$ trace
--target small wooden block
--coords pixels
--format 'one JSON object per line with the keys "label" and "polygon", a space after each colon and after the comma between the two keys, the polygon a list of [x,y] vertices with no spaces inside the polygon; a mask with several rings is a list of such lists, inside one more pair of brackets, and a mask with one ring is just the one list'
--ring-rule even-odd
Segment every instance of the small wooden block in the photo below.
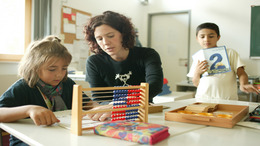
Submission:
{"label": "small wooden block", "polygon": [[207,112],[209,107],[204,105],[196,105],[192,104],[194,105],[188,105],[185,109],[185,111],[190,111],[196,113],[198,113]]}
{"label": "small wooden block", "polygon": [[152,104],[153,105],[149,105],[149,112],[147,113],[153,113],[162,112],[163,110],[163,106],[162,105],[158,105]]}
{"label": "small wooden block", "polygon": [[188,105],[185,109],[185,111],[191,111],[197,113],[207,112],[205,113],[209,112],[212,112],[216,110],[217,110],[217,104],[213,103],[215,104],[211,103],[196,103],[194,104]]}

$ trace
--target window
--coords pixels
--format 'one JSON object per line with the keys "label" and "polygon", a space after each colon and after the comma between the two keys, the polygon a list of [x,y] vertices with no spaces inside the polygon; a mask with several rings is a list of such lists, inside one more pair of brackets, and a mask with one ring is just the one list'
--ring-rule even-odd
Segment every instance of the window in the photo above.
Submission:
{"label": "window", "polygon": [[1,19],[0,30],[1,33],[0,38],[1,42],[0,53],[0,61],[20,61],[20,60],[24,53],[26,47],[29,45],[31,36],[31,4],[32,4],[31,0],[10,0],[6,1],[2,1],[0,7],[1,14],[0,12]]}

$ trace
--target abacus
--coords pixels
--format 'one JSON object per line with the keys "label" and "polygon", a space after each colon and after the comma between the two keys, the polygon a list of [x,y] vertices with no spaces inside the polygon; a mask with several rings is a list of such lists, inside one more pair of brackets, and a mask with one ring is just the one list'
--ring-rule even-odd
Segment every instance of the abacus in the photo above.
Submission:
{"label": "abacus", "polygon": [[[147,83],[141,83],[140,85],[130,86],[106,87],[84,88],[80,85],[73,85],[73,97],[71,115],[71,133],[78,135],[82,135],[82,130],[90,130],[94,127],[82,128],[82,116],[91,113],[98,113],[111,112],[111,121],[124,120],[129,120],[143,122],[148,122],[148,116],[149,84]],[[87,107],[82,105],[88,102],[83,102],[83,92],[91,98],[104,98],[111,97],[111,94],[113,98],[112,102],[114,107],[110,109],[88,110],[83,110],[83,107]],[[91,92],[91,96],[85,93],[87,92]],[[102,101],[108,101],[107,99]],[[105,96],[100,96],[103,94]],[[110,96],[107,96],[108,93]],[[99,96],[92,96],[97,95]]]}

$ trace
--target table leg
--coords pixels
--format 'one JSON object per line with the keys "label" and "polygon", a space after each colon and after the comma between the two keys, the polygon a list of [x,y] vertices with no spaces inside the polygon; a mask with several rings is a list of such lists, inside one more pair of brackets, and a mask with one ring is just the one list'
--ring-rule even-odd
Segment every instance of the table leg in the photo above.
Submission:
{"label": "table leg", "polygon": [[0,146],[4,146],[3,145],[2,132],[2,131],[1,127],[0,130]]}

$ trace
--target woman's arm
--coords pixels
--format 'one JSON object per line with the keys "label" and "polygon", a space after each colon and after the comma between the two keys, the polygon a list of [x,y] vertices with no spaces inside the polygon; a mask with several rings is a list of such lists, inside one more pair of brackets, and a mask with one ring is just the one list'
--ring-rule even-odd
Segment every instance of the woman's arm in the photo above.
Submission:
{"label": "woman's arm", "polygon": [[[91,120],[98,121],[105,121],[111,117],[111,112],[106,112],[102,113],[93,113],[87,114],[87,117],[91,119]],[[99,105],[98,103],[94,102],[92,103],[95,105],[94,108],[91,109],[91,111],[93,110],[96,111],[94,110],[99,110],[112,109],[113,108],[113,104],[103,105]]]}
{"label": "woman's arm", "polygon": [[99,67],[103,67],[106,65],[104,64],[103,64],[102,60],[98,59],[95,55],[91,56],[90,56],[87,61],[86,66],[86,81],[89,82],[90,86],[93,87],[103,87],[107,86],[103,78],[101,78],[101,74],[103,74],[103,73],[99,68]]}
{"label": "woman's arm", "polygon": [[161,91],[162,93],[163,79],[163,73],[161,65],[162,65],[160,57],[158,53],[153,49],[146,52],[145,53],[143,59],[144,57],[145,72],[146,76],[145,79],[148,84],[149,82],[149,102],[152,102],[154,97],[160,93]]}

